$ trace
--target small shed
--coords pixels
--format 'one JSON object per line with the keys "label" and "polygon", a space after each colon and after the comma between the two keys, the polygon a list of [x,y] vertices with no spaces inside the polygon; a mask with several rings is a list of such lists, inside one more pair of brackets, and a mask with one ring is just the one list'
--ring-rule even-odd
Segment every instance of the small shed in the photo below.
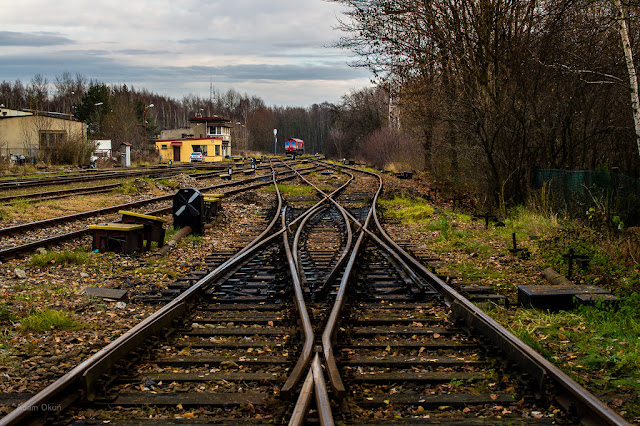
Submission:
{"label": "small shed", "polygon": [[120,146],[121,158],[123,167],[130,167],[131,165],[131,144],[127,142],[122,142]]}

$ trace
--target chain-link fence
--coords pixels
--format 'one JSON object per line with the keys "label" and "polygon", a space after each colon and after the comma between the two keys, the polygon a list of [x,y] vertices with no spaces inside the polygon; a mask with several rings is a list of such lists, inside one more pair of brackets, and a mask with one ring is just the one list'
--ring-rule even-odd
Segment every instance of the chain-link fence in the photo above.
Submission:
{"label": "chain-link fence", "polygon": [[607,171],[596,171],[580,170],[576,171],[549,169],[536,169],[536,189],[548,191],[549,197],[554,210],[568,213],[573,216],[583,216],[596,213],[616,222],[621,221],[626,227],[640,225],[640,181],[618,173]]}

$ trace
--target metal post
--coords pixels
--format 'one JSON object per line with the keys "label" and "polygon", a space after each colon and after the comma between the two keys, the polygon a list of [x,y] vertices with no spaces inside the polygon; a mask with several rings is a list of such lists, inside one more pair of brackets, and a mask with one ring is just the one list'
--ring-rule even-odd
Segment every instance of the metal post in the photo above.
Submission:
{"label": "metal post", "polygon": [[146,145],[147,139],[147,125],[146,127],[147,122],[146,119],[147,109],[150,108],[154,107],[154,105],[153,103],[144,107],[143,114],[144,134],[144,142]]}
{"label": "metal post", "polygon": [[275,129],[273,130],[274,136],[274,155],[278,154],[277,153],[277,129]]}

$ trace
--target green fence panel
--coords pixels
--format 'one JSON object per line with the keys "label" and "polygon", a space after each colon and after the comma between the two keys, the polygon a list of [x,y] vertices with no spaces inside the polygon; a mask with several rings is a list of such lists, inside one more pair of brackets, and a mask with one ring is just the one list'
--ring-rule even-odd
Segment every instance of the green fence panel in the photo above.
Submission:
{"label": "green fence panel", "polygon": [[537,169],[535,177],[536,190],[546,186],[549,190],[551,200],[557,211],[562,211],[574,216],[584,216],[589,209],[593,208],[604,213],[609,219],[617,216],[623,221],[625,226],[640,226],[640,182],[636,179],[618,173],[606,171],[543,169]]}

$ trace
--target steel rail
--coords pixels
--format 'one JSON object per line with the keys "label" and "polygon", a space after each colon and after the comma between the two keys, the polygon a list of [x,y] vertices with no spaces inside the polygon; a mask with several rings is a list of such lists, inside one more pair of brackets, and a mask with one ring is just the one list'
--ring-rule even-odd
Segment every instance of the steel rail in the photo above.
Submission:
{"label": "steel rail", "polygon": [[[316,290],[323,293],[328,289],[330,284],[339,273],[342,266],[351,248],[353,237],[353,233],[348,219],[344,211],[340,210],[341,213],[344,219],[347,235],[347,241],[340,257],[338,261],[330,273],[325,279],[322,285],[318,288]],[[293,255],[297,262],[299,270],[302,270],[301,261],[298,255],[299,239],[300,241],[301,234],[308,221],[322,210],[322,208],[318,208],[318,209],[305,218],[298,228],[294,237]]]}
{"label": "steel rail", "polygon": [[[337,203],[333,198],[333,194],[328,195],[321,190],[315,185],[308,180],[301,174],[297,173],[300,179],[315,189],[321,196],[326,197],[335,205],[343,217],[347,231],[347,239],[345,246],[339,259],[335,266],[318,289],[318,291],[322,293],[326,292],[330,285],[339,273],[347,259],[348,254],[351,249],[353,242],[353,234],[350,223],[347,216],[348,212]],[[344,185],[334,192],[337,195],[352,182],[355,178],[352,174],[348,174],[350,177],[348,181]],[[294,254],[297,259],[297,250],[300,228],[294,240]]]}
{"label": "steel rail", "polygon": [[544,386],[547,379],[551,379],[560,385],[566,392],[555,397],[568,411],[576,415],[586,424],[592,424],[593,419],[598,419],[594,424],[625,425],[630,424],[590,392],[496,321],[483,311],[444,282],[394,242],[384,230],[377,219],[376,227],[383,237],[397,252],[417,269],[429,283],[440,289],[451,307],[453,314],[464,321],[470,330],[480,332],[497,346],[504,350],[506,357],[526,370],[537,382],[537,387],[540,394],[544,394]]}
{"label": "steel rail", "polygon": [[[197,163],[176,164],[171,166],[157,166],[148,168],[143,170],[137,169],[120,169],[122,170],[108,169],[98,170],[94,169],[82,171],[72,172],[65,175],[49,176],[25,178],[23,177],[15,177],[0,180],[0,187],[13,185],[18,186],[34,183],[34,184],[65,183],[64,180],[73,179],[82,181],[106,179],[111,177],[115,178],[137,176],[143,174],[161,174],[174,171],[178,173],[185,170],[196,170],[200,169],[205,170],[209,170],[222,171],[228,169],[228,164],[208,163]],[[263,168],[263,166],[258,165],[257,168]]]}
{"label": "steel rail", "polygon": [[200,164],[191,163],[160,167],[155,167],[143,169],[138,169],[107,170],[107,169],[100,171],[93,169],[94,171],[74,172],[63,175],[24,178],[0,179],[0,189],[5,187],[24,188],[40,185],[46,186],[74,182],[88,182],[94,180],[100,180],[126,178],[146,175],[154,177],[177,174],[187,171],[207,170],[220,171],[226,170],[229,166],[212,163],[204,163]]}
{"label": "steel rail", "polygon": [[[376,235],[367,228],[363,228],[363,226],[352,214],[332,200],[348,217],[359,229],[364,229],[368,236],[386,252],[393,257],[393,259],[403,271],[409,275],[413,283],[417,286],[420,291],[425,291],[425,289],[422,285],[418,276],[410,265],[394,250]],[[379,184],[382,185],[383,181],[377,174],[371,174],[379,180]],[[324,194],[321,190],[316,187],[316,189],[319,193]],[[373,208],[375,216],[376,209],[374,204]],[[335,170],[339,170],[335,167],[329,166]],[[353,178],[355,177],[349,173],[348,174]],[[311,186],[316,186],[310,183]],[[303,177],[302,179],[306,181]]]}
{"label": "steel rail", "polygon": [[[413,283],[417,286],[420,291],[424,291],[425,289],[420,283],[418,276],[410,265],[394,250],[376,235],[367,228],[364,229],[364,230],[371,239],[385,251],[392,256],[394,260],[403,271],[409,275]],[[349,212],[345,210],[346,213],[349,218],[358,228],[363,229],[362,224]],[[382,186],[383,181],[377,174],[371,174],[377,177]],[[373,207],[375,216],[376,209],[375,205]],[[331,166],[329,167],[338,170],[336,167]],[[358,170],[346,167],[344,167],[353,170]]]}
{"label": "steel rail", "polygon": [[301,389],[295,406],[289,421],[289,426],[297,426],[302,425],[305,423],[309,408],[314,392],[314,379],[313,370],[309,370]]}
{"label": "steel rail", "polygon": [[[302,266],[300,256],[298,255],[299,247],[299,242],[300,236],[308,221],[318,213],[326,209],[326,206],[319,206],[307,215],[304,218],[298,227],[296,231],[293,239],[293,243],[292,254],[296,262],[297,271],[302,271]],[[305,275],[300,273],[299,277],[301,281],[301,285],[306,282]]]}
{"label": "steel rail", "polygon": [[0,203],[7,202],[14,202],[18,200],[43,199],[50,200],[52,199],[65,197],[69,195],[76,195],[80,193],[96,193],[109,191],[121,186],[120,182],[114,184],[110,184],[91,187],[85,187],[69,189],[58,190],[36,193],[6,196],[0,197]]}
{"label": "steel rail", "polygon": [[312,370],[315,387],[316,406],[319,416],[320,424],[323,426],[333,426],[334,424],[327,388],[323,373],[319,355],[317,352],[312,363]]}
{"label": "steel rail", "polygon": [[145,175],[154,176],[163,175],[170,175],[177,174],[190,169],[197,169],[192,165],[188,166],[181,166],[169,168],[144,170],[138,170],[115,172],[100,172],[89,175],[63,176],[55,178],[37,178],[24,180],[4,181],[0,181],[0,189],[5,188],[25,188],[42,185],[52,185],[76,182],[85,182],[95,180],[102,180]]}
{"label": "steel rail", "polygon": [[[44,192],[21,194],[0,197],[0,202],[12,202],[23,199],[25,200],[38,199],[42,199],[42,201],[66,197],[72,195],[106,192],[120,187],[123,183],[115,183],[89,187],[84,187],[68,189],[63,189]],[[221,171],[228,170],[225,168],[219,168],[221,169],[191,175],[192,178],[198,180],[209,179],[213,176],[218,176]],[[270,167],[268,166],[258,167],[261,168]],[[118,177],[114,177],[116,180]],[[158,178],[154,178],[156,181]]]}
{"label": "steel rail", "polygon": [[300,426],[305,424],[312,398],[315,394],[317,412],[319,417],[319,423],[324,426],[332,426],[334,423],[329,397],[320,359],[320,355],[316,353],[312,362],[306,378],[300,391],[299,396],[288,424],[291,426]]}
{"label": "steel rail", "polygon": [[[90,194],[105,192],[118,188],[122,184],[116,183],[91,187],[87,187],[67,189],[52,191],[0,197],[0,202],[14,202],[22,199],[26,200],[37,199],[41,201],[45,201],[67,197],[71,195]],[[213,176],[218,176],[220,171],[226,170],[226,168],[221,168],[218,170],[192,175],[195,180],[209,179]],[[26,228],[10,228],[9,233],[17,232]],[[263,179],[266,175],[261,175],[249,179],[256,180]],[[255,170],[270,167],[269,164],[268,165],[260,166]],[[231,182],[220,185],[232,185],[236,182]],[[281,165],[277,165],[278,168],[288,166],[285,164]],[[47,224],[40,223],[34,226],[42,226]],[[4,233],[0,227],[0,236]],[[70,215],[67,218],[74,216]]]}
{"label": "steel rail", "polygon": [[[304,337],[304,344],[300,355],[295,365],[281,389],[280,393],[286,397],[290,397],[293,389],[296,385],[309,364],[313,347],[314,339],[314,333],[304,297],[296,262],[289,247],[288,234],[288,228],[286,222],[286,206],[282,212],[281,218],[283,231],[283,244],[293,283],[295,305],[301,320]],[[316,208],[309,211],[316,210]]]}
{"label": "steel rail", "polygon": [[[170,325],[174,319],[183,314],[189,306],[195,303],[196,296],[208,288],[209,284],[221,277],[231,268],[285,232],[285,227],[270,236],[258,241],[254,245],[235,257],[226,261],[170,302],[132,328],[38,393],[0,420],[0,426],[20,424],[40,424],[47,413],[38,409],[44,404],[49,404],[53,401],[58,401],[64,409],[74,401],[83,396],[89,400],[94,393],[95,379],[146,339]],[[282,200],[278,191],[278,213],[282,207]],[[273,220],[269,225],[273,227],[278,220]],[[276,185],[274,174],[274,185]]]}
{"label": "steel rail", "polygon": [[[363,228],[363,225],[349,212],[345,210],[346,213],[350,220],[358,227],[366,232],[369,237],[385,251],[392,256],[395,262],[400,266],[402,270],[410,276],[415,285],[419,286],[419,290],[425,290],[421,286],[418,276],[410,265],[394,250],[375,234],[367,228]],[[347,167],[343,168],[370,174],[378,179],[380,187],[382,187],[383,182],[380,176],[374,173],[357,170]],[[377,221],[376,205],[374,204],[372,208],[374,212],[374,217]],[[338,170],[335,166],[329,164],[329,167]]]}
{"label": "steel rail", "polygon": [[[283,242],[287,256],[294,285],[296,307],[299,313],[305,333],[305,341],[303,350],[294,368],[281,389],[281,393],[286,397],[290,396],[293,389],[299,382],[302,378],[303,373],[307,368],[311,359],[311,351],[314,339],[313,329],[307,311],[301,284],[301,269],[297,260],[297,242],[302,228],[309,217],[320,209],[323,203],[338,194],[351,183],[351,179],[335,190],[330,194],[323,194],[324,198],[306,211],[287,226],[285,221],[284,212],[282,222],[287,232],[283,235]],[[292,226],[300,220],[294,241],[295,252],[292,256],[289,246],[288,237],[288,233]],[[295,170],[293,171],[303,180],[302,174]]]}
{"label": "steel rail", "polygon": [[[500,348],[504,350],[507,357],[527,371],[531,376],[537,380],[538,390],[542,394],[546,379],[552,379],[564,389],[564,393],[556,397],[565,408],[575,414],[586,424],[629,425],[627,421],[587,390],[500,324],[483,311],[453,289],[393,241],[383,228],[378,218],[374,204],[373,208],[374,218],[376,228],[387,244],[420,273],[427,282],[441,291],[454,314],[463,320],[471,330],[478,331]],[[375,176],[381,180],[380,176],[374,173],[345,166],[340,167]]]}
{"label": "steel rail", "polygon": [[[298,248],[301,232],[308,220],[324,208],[320,205],[329,199],[335,203],[333,197],[343,191],[353,180],[353,176],[344,184],[329,195],[320,190],[298,173],[300,179],[313,187],[325,198],[298,218],[302,218],[294,237],[294,250],[292,254],[289,248],[288,233],[283,234],[283,241],[294,285],[296,304],[302,322],[305,335],[305,344],[297,363],[281,391],[286,397],[301,379],[303,371],[307,369],[313,347],[314,334],[304,299],[300,278],[302,269],[298,259]],[[289,425],[296,426],[304,424],[312,394],[316,396],[316,405],[321,425],[334,425],[330,402],[319,354],[316,353],[306,377],[303,387],[295,406]],[[340,206],[348,232],[348,244],[344,252],[348,252],[352,238],[350,224]],[[282,219],[283,227],[286,226],[285,212],[283,210]],[[340,263],[333,268],[334,272],[340,269]]]}
{"label": "steel rail", "polygon": [[[327,372],[330,378],[332,388],[334,392],[340,398],[344,397],[346,390],[338,369],[335,358],[332,345],[336,335],[338,320],[343,309],[347,287],[354,265],[365,235],[364,231],[368,228],[374,209],[372,208],[369,212],[364,223],[361,228],[358,238],[351,253],[343,274],[333,307],[322,335],[322,346],[324,358],[327,366]],[[380,184],[373,198],[372,204],[375,206],[378,197],[382,189],[382,182],[380,179]]]}
{"label": "steel rail", "polygon": [[[364,225],[361,225],[351,214],[332,198],[328,197],[324,192],[301,176],[299,177],[315,188],[317,192],[327,198],[344,214],[350,216],[353,221],[359,224],[361,231],[352,251],[341,281],[335,301],[324,331],[322,335],[322,348],[328,374],[330,378],[333,391],[340,397],[344,396],[346,391],[335,360],[332,345],[335,335],[336,325],[343,306],[348,281],[365,234],[364,231],[368,226],[374,209],[371,209],[367,217]],[[374,207],[382,188],[382,180],[379,176],[379,186],[373,198],[373,203]],[[355,176],[351,175],[349,182],[353,180]]]}

